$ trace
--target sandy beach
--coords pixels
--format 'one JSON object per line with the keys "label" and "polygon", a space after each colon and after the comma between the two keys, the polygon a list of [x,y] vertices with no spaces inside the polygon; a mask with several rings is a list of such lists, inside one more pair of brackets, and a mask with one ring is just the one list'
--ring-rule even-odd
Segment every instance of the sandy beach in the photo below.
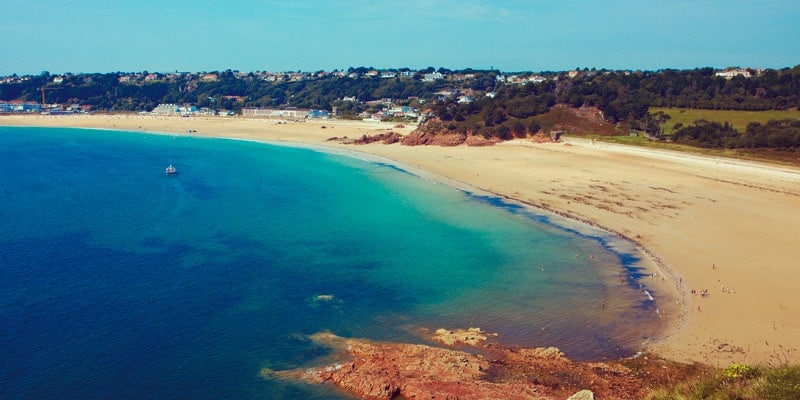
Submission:
{"label": "sandy beach", "polygon": [[414,168],[610,230],[631,239],[653,258],[654,279],[669,288],[680,308],[664,317],[673,325],[665,338],[650,343],[650,349],[668,358],[724,366],[733,362],[771,364],[800,362],[800,291],[794,286],[800,279],[798,264],[800,236],[800,169],[789,167],[601,143],[569,137],[562,143],[505,142],[492,147],[411,147],[378,143],[356,146],[328,138],[354,138],[390,131],[407,134],[414,126],[398,128],[390,124],[353,121],[320,121],[298,122],[232,117],[159,117],[139,115],[92,115],[58,116],[1,115],[0,125],[84,127],[300,143],[366,153],[384,157]]}

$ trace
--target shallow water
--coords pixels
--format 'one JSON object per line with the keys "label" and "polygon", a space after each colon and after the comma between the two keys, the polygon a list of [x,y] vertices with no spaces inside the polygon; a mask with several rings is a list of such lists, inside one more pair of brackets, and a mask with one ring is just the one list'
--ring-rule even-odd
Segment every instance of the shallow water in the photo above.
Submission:
{"label": "shallow water", "polygon": [[[0,347],[0,398],[60,398],[213,399],[332,398],[330,389],[260,379],[260,368],[285,369],[301,366],[328,352],[303,337],[325,329],[343,336],[420,342],[416,328],[477,326],[499,334],[502,342],[531,346],[557,346],[574,359],[597,359],[630,355],[660,325],[635,278],[640,263],[633,249],[610,251],[610,237],[590,229],[578,232],[555,225],[551,218],[503,201],[430,182],[394,166],[303,149],[240,141],[92,130],[0,127]],[[168,163],[179,169],[176,177],[163,174]]]}

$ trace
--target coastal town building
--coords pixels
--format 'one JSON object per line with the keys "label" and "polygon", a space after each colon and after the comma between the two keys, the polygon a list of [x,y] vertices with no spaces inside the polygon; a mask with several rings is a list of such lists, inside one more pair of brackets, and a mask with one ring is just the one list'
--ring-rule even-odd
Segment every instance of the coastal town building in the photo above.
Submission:
{"label": "coastal town building", "polygon": [[151,112],[152,114],[161,115],[189,115],[201,113],[213,113],[208,109],[202,110],[195,106],[190,104],[178,105],[170,103],[162,103],[155,107]]}
{"label": "coastal town building", "polygon": [[734,69],[729,69],[715,73],[715,76],[720,77],[727,79],[731,79],[736,76],[741,76],[745,78],[751,78],[751,72],[745,69],[736,68]]}
{"label": "coastal town building", "polygon": [[163,115],[167,115],[174,114],[178,113],[178,106],[174,104],[169,103],[167,104],[160,104],[154,108],[151,112],[154,114]]}
{"label": "coastal town building", "polygon": [[408,106],[404,106],[400,107],[393,107],[383,112],[383,116],[388,117],[401,117],[414,118],[418,118],[418,113],[416,109],[412,107]]}
{"label": "coastal town building", "polygon": [[311,109],[310,111],[309,109],[307,116],[308,118],[321,119],[330,119],[331,117],[331,112],[325,110],[321,110]]}
{"label": "coastal town building", "polygon": [[473,102],[474,100],[472,96],[464,95],[459,97],[457,101],[457,102],[461,104],[467,104]]}
{"label": "coastal town building", "polygon": [[426,82],[432,82],[438,80],[444,79],[444,75],[442,73],[438,72],[434,72],[430,73],[425,73],[422,80]]}
{"label": "coastal town building", "polygon": [[293,108],[285,109],[261,108],[242,108],[242,115],[246,117],[277,117],[297,119],[303,119],[307,118],[310,110]]}
{"label": "coastal town building", "polygon": [[42,106],[38,103],[33,102],[13,101],[9,101],[7,102],[0,102],[0,113],[38,113],[42,111]]}

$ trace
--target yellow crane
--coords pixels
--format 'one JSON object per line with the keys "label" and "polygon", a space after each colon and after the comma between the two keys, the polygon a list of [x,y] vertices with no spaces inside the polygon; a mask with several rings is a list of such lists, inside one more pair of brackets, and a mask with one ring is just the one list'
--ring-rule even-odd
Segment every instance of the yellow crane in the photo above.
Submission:
{"label": "yellow crane", "polygon": [[63,89],[62,87],[44,86],[43,86],[38,89],[40,90],[42,95],[42,99],[41,103],[42,111],[44,111],[45,105],[45,91],[48,90],[54,90]]}

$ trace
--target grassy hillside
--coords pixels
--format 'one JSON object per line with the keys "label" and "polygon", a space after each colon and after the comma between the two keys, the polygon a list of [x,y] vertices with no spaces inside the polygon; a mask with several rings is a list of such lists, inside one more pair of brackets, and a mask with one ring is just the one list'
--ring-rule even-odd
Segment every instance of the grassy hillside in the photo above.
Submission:
{"label": "grassy hillside", "polygon": [[748,123],[753,122],[765,123],[770,120],[774,120],[800,118],[800,113],[797,109],[783,110],[757,111],[715,110],[669,108],[651,107],[649,110],[650,113],[664,112],[671,117],[664,125],[666,134],[671,134],[676,123],[680,122],[685,126],[691,124],[696,120],[703,119],[710,121],[727,122],[740,132],[744,131]]}

